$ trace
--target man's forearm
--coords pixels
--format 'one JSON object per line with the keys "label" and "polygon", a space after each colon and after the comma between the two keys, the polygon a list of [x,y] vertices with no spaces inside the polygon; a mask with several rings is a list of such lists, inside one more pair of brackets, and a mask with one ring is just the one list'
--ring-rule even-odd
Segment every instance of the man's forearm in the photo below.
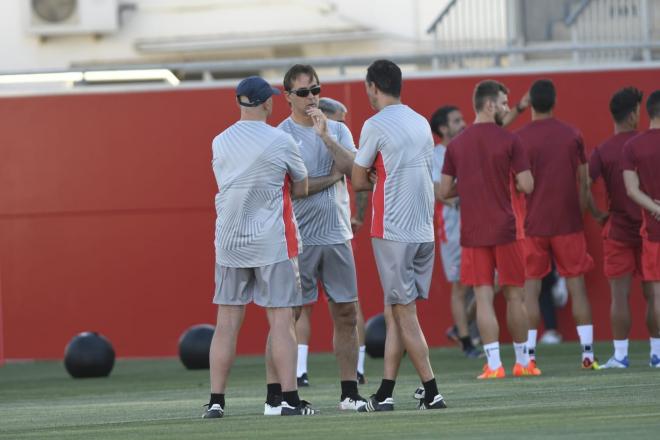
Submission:
{"label": "man's forearm", "polygon": [[631,199],[636,203],[651,213],[654,217],[659,215],[660,210],[660,206],[655,202],[648,195],[643,192],[638,188],[634,188],[636,189],[628,190],[628,194]]}
{"label": "man's forearm", "polygon": [[353,163],[355,156],[355,154],[347,150],[334,140],[330,135],[327,134],[320,137],[328,149],[334,160],[336,168],[345,175],[350,177],[352,172]]}
{"label": "man's forearm", "polygon": [[342,175],[338,174],[329,174],[331,175],[316,177],[310,177],[308,180],[308,196],[318,193],[333,185],[343,177]]}
{"label": "man's forearm", "polygon": [[365,192],[355,192],[356,204],[356,214],[355,216],[358,220],[363,221],[366,208],[368,200],[368,194]]}

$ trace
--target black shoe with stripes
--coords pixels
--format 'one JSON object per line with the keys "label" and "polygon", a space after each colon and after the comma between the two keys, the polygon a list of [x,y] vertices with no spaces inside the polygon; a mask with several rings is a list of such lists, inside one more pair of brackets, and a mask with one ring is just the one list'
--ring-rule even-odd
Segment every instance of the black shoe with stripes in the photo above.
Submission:
{"label": "black shoe with stripes", "polygon": [[366,404],[361,406],[358,410],[358,412],[371,412],[390,411],[394,411],[394,401],[392,397],[387,398],[381,402],[378,401],[375,394],[368,399]]}
{"label": "black shoe with stripes", "polygon": [[290,406],[285,400],[281,404],[281,416],[307,416],[317,414],[318,410],[313,409],[309,403],[301,399],[301,403],[297,406]]}

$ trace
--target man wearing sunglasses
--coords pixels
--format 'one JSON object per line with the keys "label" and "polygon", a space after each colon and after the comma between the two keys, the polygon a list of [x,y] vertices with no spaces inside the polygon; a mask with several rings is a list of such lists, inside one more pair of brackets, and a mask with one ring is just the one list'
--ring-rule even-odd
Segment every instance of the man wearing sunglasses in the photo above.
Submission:
{"label": "man wearing sunglasses", "polygon": [[284,77],[285,96],[291,108],[291,115],[280,124],[279,128],[290,134],[297,143],[309,174],[309,197],[294,201],[294,210],[303,242],[303,251],[299,257],[300,276],[303,295],[303,305],[300,324],[297,328],[298,346],[298,386],[309,386],[306,367],[312,305],[318,300],[318,281],[322,283],[323,289],[329,300],[330,311],[334,324],[334,350],[339,364],[341,381],[341,394],[339,408],[343,410],[357,410],[367,402],[358,393],[356,373],[358,353],[358,341],[356,324],[357,304],[357,285],[354,259],[350,241],[353,236],[351,228],[349,198],[345,175],[350,175],[356,151],[350,131],[344,124],[328,119],[318,107],[321,89],[319,78],[313,66],[297,64],[291,67]]}

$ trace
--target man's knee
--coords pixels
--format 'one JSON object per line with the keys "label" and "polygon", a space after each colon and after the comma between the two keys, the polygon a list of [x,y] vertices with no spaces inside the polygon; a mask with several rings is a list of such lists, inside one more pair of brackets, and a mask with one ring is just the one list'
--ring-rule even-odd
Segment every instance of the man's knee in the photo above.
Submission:
{"label": "man's knee", "polygon": [[355,302],[351,302],[349,303],[335,303],[332,305],[333,309],[333,315],[336,326],[349,327],[356,327],[357,323],[357,308]]}

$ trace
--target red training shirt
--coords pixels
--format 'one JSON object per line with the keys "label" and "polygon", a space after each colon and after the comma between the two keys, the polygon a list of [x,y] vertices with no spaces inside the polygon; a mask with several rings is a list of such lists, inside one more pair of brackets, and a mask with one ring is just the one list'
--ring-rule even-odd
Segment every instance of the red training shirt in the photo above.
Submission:
{"label": "red training shirt", "polygon": [[517,136],[508,132],[494,123],[477,123],[465,129],[448,145],[442,173],[457,178],[457,189],[461,202],[460,212],[461,218],[461,245],[465,247],[485,247],[509,243],[517,240],[516,220],[512,206],[511,192],[513,173],[517,174],[530,168],[528,160]]}
{"label": "red training shirt", "polygon": [[527,213],[525,223],[526,235],[546,237],[573,233],[583,230],[582,215],[579,200],[577,181],[577,169],[579,165],[586,163],[584,145],[581,134],[574,128],[552,117],[546,119],[533,121],[521,128],[517,133],[529,159],[534,180],[534,190],[527,198]]}
{"label": "red training shirt", "polygon": [[642,220],[640,207],[628,197],[623,180],[623,170],[622,165],[624,144],[639,133],[635,131],[628,131],[612,136],[596,148],[589,159],[589,171],[592,182],[602,176],[607,190],[609,202],[609,229],[607,237],[617,241],[637,245],[641,243],[640,229]]}
{"label": "red training shirt", "polygon": [[[640,184],[640,189],[653,200],[660,200],[660,129],[649,129],[628,141],[624,146],[623,155],[623,169],[636,171],[639,176]],[[651,216],[646,210],[642,209],[642,226],[641,233],[642,237],[654,242],[660,242],[660,223]]]}

